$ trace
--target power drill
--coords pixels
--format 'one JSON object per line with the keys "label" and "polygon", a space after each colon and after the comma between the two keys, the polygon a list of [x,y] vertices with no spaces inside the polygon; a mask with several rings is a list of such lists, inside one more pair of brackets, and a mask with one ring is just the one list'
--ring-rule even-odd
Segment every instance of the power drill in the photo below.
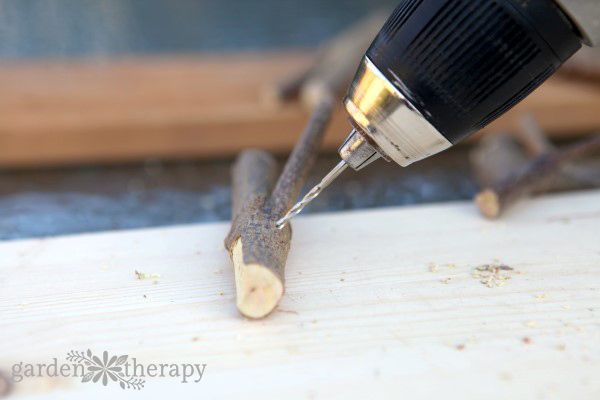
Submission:
{"label": "power drill", "polygon": [[353,129],[339,150],[342,161],[276,224],[281,228],[311,201],[347,167],[359,170],[378,158],[394,161],[404,167],[448,148],[487,125],[513,107],[540,85],[584,44],[591,46],[600,44],[600,0],[403,0],[380,30],[363,59],[343,101]]}

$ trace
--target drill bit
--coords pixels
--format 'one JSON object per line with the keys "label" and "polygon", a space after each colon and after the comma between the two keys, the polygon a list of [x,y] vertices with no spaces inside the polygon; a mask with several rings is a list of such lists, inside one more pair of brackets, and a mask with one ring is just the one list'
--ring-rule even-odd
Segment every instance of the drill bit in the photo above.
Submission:
{"label": "drill bit", "polygon": [[303,210],[305,206],[317,197],[321,193],[323,189],[330,185],[348,166],[345,161],[342,160],[315,186],[305,195],[303,199],[294,205],[282,218],[277,221],[276,226],[278,229],[282,229],[286,225],[288,221]]}

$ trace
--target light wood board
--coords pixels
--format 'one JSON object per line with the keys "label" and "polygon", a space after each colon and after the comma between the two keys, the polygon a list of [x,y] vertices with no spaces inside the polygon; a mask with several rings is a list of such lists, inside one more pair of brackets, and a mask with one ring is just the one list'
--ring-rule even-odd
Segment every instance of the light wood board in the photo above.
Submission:
{"label": "light wood board", "polygon": [[[14,398],[133,398],[214,398],[309,399],[355,398],[460,399],[600,399],[600,190],[552,196],[520,204],[500,221],[492,222],[481,219],[472,203],[452,203],[299,217],[293,224],[294,236],[287,269],[287,290],[279,310],[264,321],[249,321],[239,317],[235,308],[232,266],[222,242],[229,225],[225,223],[83,235],[39,240],[0,243],[0,368],[8,373],[13,362],[48,363],[56,356],[63,363],[67,351],[92,349],[96,353],[127,354],[142,363],[208,363],[200,384],[182,384],[178,378],[149,378],[141,392],[123,391],[115,384],[81,383],[75,378],[28,378],[15,386]],[[497,260],[514,268],[504,286],[489,288],[471,276],[474,267]],[[134,270],[161,274],[157,279],[137,280]]]}
{"label": "light wood board", "polygon": [[[307,52],[283,52],[279,53],[233,54],[162,58],[153,57],[106,61],[101,60],[10,62],[0,64],[0,167],[23,167],[87,163],[132,161],[153,158],[212,157],[233,156],[246,147],[257,147],[282,154],[290,151],[310,114],[297,103],[282,105],[267,100],[267,90],[285,78],[304,70],[315,57]],[[571,82],[555,77],[538,89],[520,105],[489,127],[486,131],[518,129],[519,113],[531,112],[550,135],[576,135],[600,129],[600,91],[597,86],[578,81]],[[323,144],[323,149],[335,151],[351,129],[346,114],[339,105]]]}

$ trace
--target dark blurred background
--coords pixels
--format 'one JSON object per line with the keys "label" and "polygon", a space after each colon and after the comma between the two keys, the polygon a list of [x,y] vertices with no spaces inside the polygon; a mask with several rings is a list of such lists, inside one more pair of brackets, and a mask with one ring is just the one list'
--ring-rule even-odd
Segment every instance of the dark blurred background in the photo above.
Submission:
{"label": "dark blurred background", "polygon": [[[101,61],[134,55],[187,54],[241,51],[246,52],[298,48],[313,48],[366,15],[370,11],[382,5],[393,6],[394,0],[243,0],[0,0],[0,57],[3,62],[17,60],[90,58]],[[134,228],[226,220],[230,218],[230,184],[229,169],[233,159],[192,159],[173,161],[150,159],[143,162],[117,165],[84,165],[56,168],[6,169],[0,170],[0,239],[13,239],[114,229]],[[400,205],[471,198],[477,188],[469,172],[466,147],[458,147],[406,169],[380,161],[360,173],[347,172],[305,212],[313,212]],[[337,154],[322,154],[308,184],[312,185],[337,162]]]}

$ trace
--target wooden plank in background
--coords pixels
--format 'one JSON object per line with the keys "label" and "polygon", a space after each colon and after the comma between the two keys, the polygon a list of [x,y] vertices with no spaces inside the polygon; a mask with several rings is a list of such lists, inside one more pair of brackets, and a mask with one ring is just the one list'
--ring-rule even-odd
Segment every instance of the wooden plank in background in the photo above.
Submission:
{"label": "wooden plank in background", "polygon": [[[540,198],[514,209],[500,222],[481,219],[471,202],[308,216],[294,220],[294,238],[286,271],[288,288],[279,310],[264,321],[245,321],[235,311],[232,267],[222,242],[229,224],[200,225],[1,243],[0,251],[0,369],[8,372],[15,362],[46,363],[56,357],[62,362],[70,349],[126,354],[142,363],[208,363],[200,384],[182,384],[176,378],[150,378],[142,390],[145,398],[185,397],[226,398],[388,398],[501,399],[562,398],[597,399],[600,394],[600,225],[600,190]],[[16,385],[15,398],[101,399],[132,396],[109,380],[109,388],[71,378],[29,378]],[[496,259],[514,268],[504,286],[489,288],[472,277],[474,267]],[[161,278],[137,281],[134,270],[159,273]]]}
{"label": "wooden plank in background", "polygon": [[[167,58],[143,58],[109,62],[92,61],[9,63],[0,64],[0,166],[32,166],[98,162],[132,161],[155,157],[166,158],[231,156],[248,147],[260,147],[278,153],[289,152],[310,113],[297,104],[283,106],[267,102],[264,94],[268,87],[309,64],[313,56],[307,53],[269,53]],[[539,119],[542,127],[552,134],[579,134],[600,128],[600,90],[584,83],[552,79],[531,95],[521,106],[498,121],[490,129],[513,129],[519,112],[530,111]],[[340,106],[323,145],[326,150],[336,150],[350,128]]]}

